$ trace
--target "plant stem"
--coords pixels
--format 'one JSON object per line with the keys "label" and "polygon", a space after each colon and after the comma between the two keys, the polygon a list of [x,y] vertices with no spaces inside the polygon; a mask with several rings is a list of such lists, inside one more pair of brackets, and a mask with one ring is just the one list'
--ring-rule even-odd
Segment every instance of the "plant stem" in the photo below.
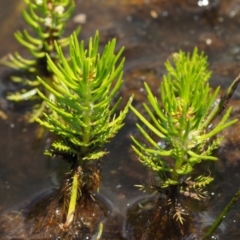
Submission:
{"label": "plant stem", "polygon": [[217,228],[221,223],[222,221],[233,206],[239,199],[240,197],[240,188],[234,195],[230,201],[220,214],[213,224],[212,225],[208,230],[205,235],[204,234],[203,240],[207,239],[208,237],[212,235]]}
{"label": "plant stem", "polygon": [[184,152],[182,151],[181,150],[181,154],[179,154],[178,158],[176,155],[176,159],[174,168],[171,176],[172,180],[178,181],[179,175],[177,172],[177,170],[181,168],[183,163],[183,159],[182,161],[183,157],[181,156],[184,156]]}
{"label": "plant stem", "polygon": [[103,224],[104,223],[100,222],[98,231],[97,235],[96,240],[100,240],[102,235],[103,229]]}
{"label": "plant stem", "polygon": [[[92,97],[91,94],[91,90],[89,85],[87,82],[86,87],[86,97],[85,106],[87,106],[88,110],[83,114],[85,114],[84,119],[84,123],[86,126],[83,131],[84,133],[83,138],[83,142],[86,144],[88,144],[90,139],[91,123],[91,110],[92,112],[91,105],[91,101],[90,101]],[[83,156],[87,154],[88,150],[88,146],[82,146],[81,149],[81,153]]]}
{"label": "plant stem", "polygon": [[175,171],[180,168],[177,166],[177,162],[176,164],[171,175],[171,179],[177,181],[179,176],[179,174]]}
{"label": "plant stem", "polygon": [[77,170],[74,174],[71,189],[70,201],[69,202],[68,211],[66,219],[66,222],[63,224],[61,224],[59,225],[61,229],[65,231],[69,226],[72,222],[74,217],[76,206],[78,196],[79,180],[79,176],[81,173],[81,169],[79,166]]}

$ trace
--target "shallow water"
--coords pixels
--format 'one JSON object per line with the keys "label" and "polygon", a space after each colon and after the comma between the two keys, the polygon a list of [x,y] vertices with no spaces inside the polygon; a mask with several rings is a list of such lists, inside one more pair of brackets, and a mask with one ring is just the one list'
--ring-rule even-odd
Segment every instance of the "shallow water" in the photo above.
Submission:
{"label": "shallow water", "polygon": [[[125,72],[125,81],[121,91],[124,105],[130,95],[135,94],[134,105],[139,108],[145,99],[145,94],[143,88],[143,81],[147,82],[157,96],[160,80],[165,72],[164,61],[175,51],[180,49],[188,51],[197,46],[208,55],[210,68],[213,72],[211,83],[213,87],[220,85],[224,90],[240,71],[240,3],[236,0],[210,0],[206,6],[199,6],[201,1],[188,0],[182,1],[174,0],[170,1],[158,0],[132,0],[126,1],[102,0],[77,0],[77,6],[73,18],[69,24],[67,33],[71,32],[80,22],[82,27],[80,39],[88,39],[98,28],[102,46],[111,38],[117,38],[118,47],[125,46],[124,56],[126,57]],[[13,110],[4,98],[4,92],[8,85],[0,82],[0,90],[3,96],[0,102],[3,113],[9,118],[1,117],[0,122],[1,136],[0,145],[1,149],[0,170],[0,210],[5,210],[22,203],[43,190],[52,186],[52,181],[55,169],[59,167],[57,162],[53,163],[42,154],[48,143],[36,141],[33,133],[36,131],[36,124],[27,125],[21,117],[22,115],[19,111]],[[136,133],[135,123],[136,119],[133,115],[129,114],[124,127],[117,136],[107,147],[111,153],[104,160],[102,173],[103,177],[103,184],[102,193],[111,201],[119,222],[117,231],[121,232],[127,207],[143,195],[133,186],[142,182],[150,181],[150,175],[139,163],[130,148],[130,135]],[[216,166],[215,174],[217,181],[210,187],[212,208],[208,208],[208,219],[215,217],[237,189],[240,181],[240,165],[238,124],[226,132],[226,140],[218,152],[219,160]],[[8,0],[7,7],[5,1],[0,0],[0,8],[1,30],[0,40],[1,44],[0,51],[1,57],[9,52],[18,51],[24,54],[24,50],[17,44],[13,37],[13,32],[25,26],[20,14],[23,4],[18,0]],[[238,203],[226,218],[224,233],[219,235],[219,239],[240,239],[239,223],[240,203]],[[234,106],[234,115],[238,118],[240,91],[238,87],[231,102]],[[0,72],[4,75],[9,69],[1,67]]]}

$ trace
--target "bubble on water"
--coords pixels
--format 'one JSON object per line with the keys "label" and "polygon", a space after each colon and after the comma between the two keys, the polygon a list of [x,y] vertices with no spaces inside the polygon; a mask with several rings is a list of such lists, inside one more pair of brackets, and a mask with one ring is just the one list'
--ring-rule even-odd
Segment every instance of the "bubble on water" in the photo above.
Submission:
{"label": "bubble on water", "polygon": [[208,6],[209,5],[209,1],[207,0],[199,0],[198,2],[198,6],[203,7]]}
{"label": "bubble on water", "polygon": [[116,189],[118,189],[122,187],[122,185],[118,184],[116,187]]}
{"label": "bubble on water", "polygon": [[127,15],[126,20],[130,22],[131,20],[132,22],[132,16],[128,16]]}
{"label": "bubble on water", "polygon": [[206,39],[206,44],[209,45],[213,44],[212,43],[212,40],[209,38]]}
{"label": "bubble on water", "polygon": [[165,149],[166,147],[166,142],[164,141],[159,141],[158,144],[162,149]]}
{"label": "bubble on water", "polygon": [[59,215],[60,214],[60,210],[57,208],[55,211],[56,215]]}
{"label": "bubble on water", "polygon": [[236,10],[232,10],[229,15],[232,19],[237,13],[237,11]]}
{"label": "bubble on water", "polygon": [[197,15],[196,15],[192,18],[196,21],[198,21],[199,20],[199,16]]}
{"label": "bubble on water", "polygon": [[167,11],[163,11],[162,14],[163,17],[167,17],[168,16],[168,12]]}

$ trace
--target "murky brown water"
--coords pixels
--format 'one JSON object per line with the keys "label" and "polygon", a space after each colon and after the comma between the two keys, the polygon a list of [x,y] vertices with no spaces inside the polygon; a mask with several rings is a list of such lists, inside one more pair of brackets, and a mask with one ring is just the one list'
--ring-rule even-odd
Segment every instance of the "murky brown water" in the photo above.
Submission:
{"label": "murky brown water", "polygon": [[[240,2],[236,0],[212,0],[207,1],[187,0],[165,0],[118,0],[91,0],[78,0],[73,19],[68,25],[67,34],[78,25],[77,21],[83,21],[80,39],[88,39],[98,29],[100,33],[101,44],[103,45],[111,38],[117,38],[118,47],[125,46],[124,54],[126,58],[125,73],[125,81],[121,91],[124,104],[131,94],[135,95],[134,105],[140,108],[145,98],[142,82],[147,81],[157,96],[160,81],[164,72],[164,62],[174,51],[183,50],[192,50],[196,45],[209,56],[210,67],[213,71],[211,82],[212,86],[221,85],[224,90],[237,75],[240,71]],[[51,178],[58,167],[58,163],[53,163],[41,154],[48,143],[35,141],[34,134],[37,124],[27,125],[21,119],[21,112],[12,109],[2,96],[0,103],[2,111],[7,115],[9,119],[0,119],[1,138],[0,143],[1,152],[0,167],[0,207],[1,211],[17,206],[42,191],[52,186]],[[116,235],[122,232],[127,206],[143,195],[133,185],[150,180],[150,175],[139,163],[130,149],[130,135],[136,132],[134,115],[129,114],[124,127],[113,141],[108,146],[110,153],[104,160],[102,173],[103,177],[103,194],[111,201],[117,217],[115,227]],[[210,188],[211,195],[210,208],[204,213],[206,221],[212,221],[238,188],[240,180],[239,123],[226,132],[226,141],[218,152],[219,160],[214,174],[217,180]],[[1,44],[0,51],[1,57],[9,52],[18,51],[25,53],[13,38],[13,32],[18,29],[22,29],[25,25],[21,17],[22,1],[12,0],[5,1],[1,0],[0,5],[1,32],[0,39]],[[219,233],[219,239],[239,239],[240,204],[239,202],[225,219],[223,233]],[[233,103],[235,110],[234,115],[238,118],[240,93],[239,88],[234,95]],[[9,86],[0,82],[0,88],[2,95]],[[2,77],[9,69],[1,67]],[[205,6],[198,6],[209,3]]]}

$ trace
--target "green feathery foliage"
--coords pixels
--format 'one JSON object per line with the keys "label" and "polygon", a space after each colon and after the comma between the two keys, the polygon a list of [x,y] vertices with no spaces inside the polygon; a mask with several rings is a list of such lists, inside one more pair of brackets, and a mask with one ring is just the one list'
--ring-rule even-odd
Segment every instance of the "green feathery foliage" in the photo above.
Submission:
{"label": "green feathery foliage", "polygon": [[84,160],[96,160],[106,154],[106,151],[102,150],[102,146],[114,136],[123,125],[123,121],[128,111],[131,99],[129,101],[126,107],[117,116],[115,112],[120,102],[120,97],[111,108],[111,104],[123,81],[122,79],[124,59],[120,60],[123,48],[116,54],[114,53],[116,41],[114,40],[110,41],[105,47],[102,54],[98,54],[99,37],[97,32],[93,40],[91,37],[87,50],[85,50],[83,40],[80,44],[75,33],[71,37],[69,49],[70,59],[68,62],[61,49],[56,41],[55,45],[59,58],[59,63],[55,64],[47,54],[49,68],[54,73],[55,77],[52,84],[48,84],[44,80],[39,78],[39,80],[47,90],[51,93],[50,98],[39,91],[40,95],[52,112],[52,114],[44,114],[44,120],[37,119],[38,122],[59,136],[60,140],[53,143],[51,148],[48,152],[50,155],[73,156],[77,161],[80,166]]}
{"label": "green feathery foliage", "polygon": [[39,90],[39,94],[51,111],[52,114],[44,113],[43,119],[37,118],[37,121],[59,137],[59,140],[53,143],[47,154],[63,158],[71,164],[71,172],[70,176],[71,186],[68,184],[69,194],[64,194],[65,212],[67,208],[65,223],[59,225],[63,231],[67,231],[69,226],[74,220],[74,215],[78,201],[84,194],[88,194],[99,188],[100,182],[99,170],[95,171],[91,171],[87,170],[88,162],[97,160],[108,153],[103,149],[103,145],[116,135],[116,134],[123,125],[123,121],[129,109],[132,99],[130,98],[125,108],[117,115],[116,110],[122,98],[117,98],[113,105],[113,101],[123,82],[122,78],[124,59],[120,59],[123,49],[122,47],[115,55],[115,50],[116,40],[112,40],[106,45],[101,54],[99,52],[99,36],[97,31],[95,37],[89,39],[88,49],[84,49],[84,42],[79,43],[76,33],[71,36],[69,46],[69,61],[64,55],[60,46],[55,41],[55,46],[59,59],[57,65],[47,54],[48,66],[54,75],[53,82],[50,84],[40,78],[38,80],[50,94],[48,96]]}
{"label": "green feathery foliage", "polygon": [[[46,81],[51,82],[52,72],[47,65],[46,53],[50,56],[55,63],[58,59],[55,48],[54,41],[57,41],[59,45],[63,47],[69,45],[69,37],[62,38],[67,20],[70,18],[74,9],[75,5],[73,0],[24,0],[28,8],[22,12],[24,20],[32,30],[31,34],[27,30],[17,31],[14,35],[17,41],[29,51],[31,58],[27,59],[19,55],[19,53],[9,54],[6,60],[1,60],[2,64],[6,65],[14,69],[25,72],[22,77],[16,76],[12,77],[12,80],[21,84],[23,88],[19,91],[10,93],[7,98],[12,101],[17,101],[15,102],[30,100],[35,100],[38,98],[37,89],[41,88],[41,91],[44,91],[41,84],[36,78],[36,76],[40,76]],[[40,116],[44,107],[37,105],[36,107],[37,111],[32,115],[36,116]]]}
{"label": "green feathery foliage", "polygon": [[[187,194],[189,188],[194,189],[199,189],[210,183],[214,179],[209,176],[198,176],[196,180],[188,181],[185,179],[193,174],[197,164],[206,160],[218,160],[212,154],[213,150],[219,147],[222,138],[216,134],[235,123],[237,119],[228,121],[232,108],[228,108],[220,120],[215,124],[212,123],[218,115],[225,110],[226,104],[232,94],[234,89],[238,83],[239,79],[236,79],[227,92],[221,99],[216,99],[220,89],[212,90],[209,85],[209,79],[211,74],[207,69],[207,58],[195,48],[192,54],[188,54],[181,51],[172,55],[172,61],[167,61],[165,65],[168,73],[163,77],[163,81],[160,85],[160,100],[154,97],[150,89],[146,83],[145,84],[149,105],[143,104],[145,110],[148,116],[148,119],[132,106],[131,109],[143,124],[145,128],[138,124],[137,127],[145,139],[145,142],[141,142],[132,136],[133,144],[133,149],[145,166],[156,172],[160,179],[159,187],[164,188],[175,185],[181,186],[185,185],[185,189],[181,188],[181,192]],[[186,181],[182,185],[184,178]]]}

